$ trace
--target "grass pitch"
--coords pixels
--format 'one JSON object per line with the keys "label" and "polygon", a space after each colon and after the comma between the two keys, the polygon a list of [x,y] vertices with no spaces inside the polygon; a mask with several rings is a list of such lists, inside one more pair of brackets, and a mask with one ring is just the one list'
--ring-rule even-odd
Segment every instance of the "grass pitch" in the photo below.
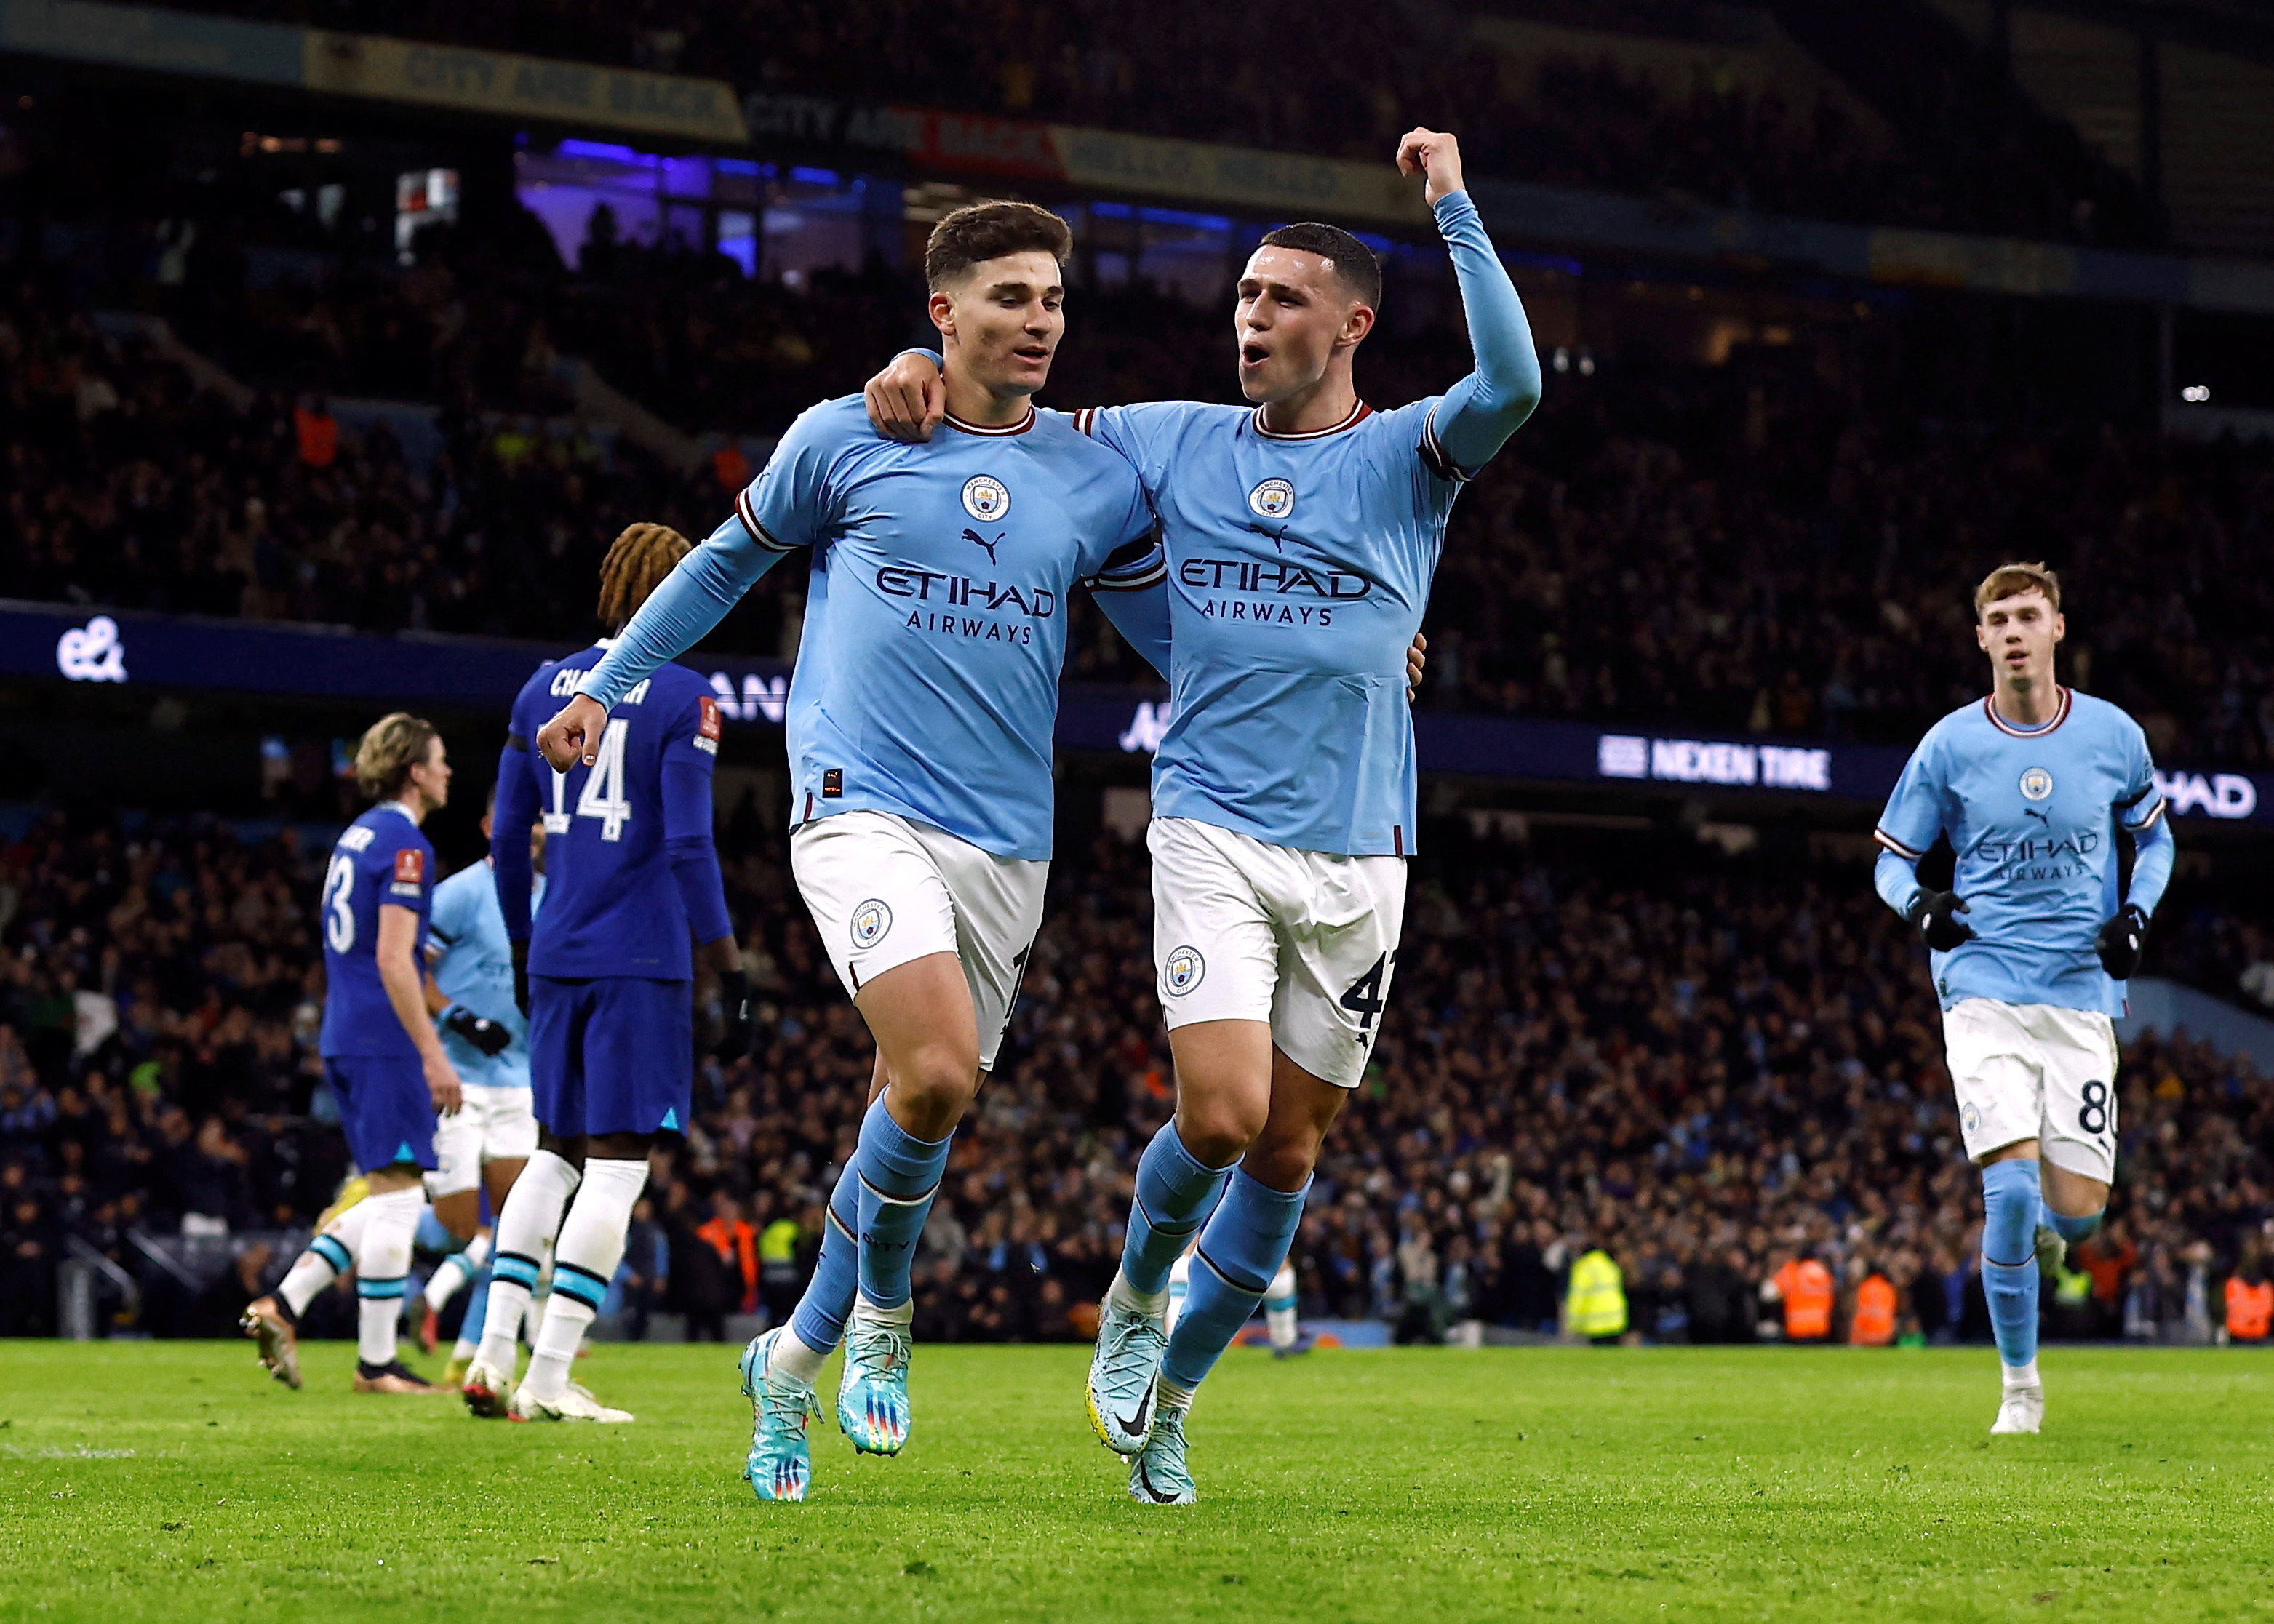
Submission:
{"label": "grass pitch", "polygon": [[814,1498],[803,1506],[757,1505],[738,1476],[749,1428],[728,1348],[601,1347],[582,1369],[591,1386],[641,1417],[621,1428],[473,1423],[455,1403],[351,1396],[350,1345],[313,1345],[302,1394],[270,1383],[245,1344],[0,1344],[0,1620],[1306,1620],[1613,1619],[2274,1620],[2274,1355],[2242,1351],[2057,1350],[2046,1355],[2050,1413],[2042,1438],[1989,1440],[1998,1380],[1989,1350],[1333,1350],[1282,1365],[1246,1350],[1228,1356],[1195,1412],[1193,1463],[1204,1500],[1188,1509],[1138,1507],[1081,1413],[1086,1350],[927,1348],[918,1353],[915,1439],[898,1461],[864,1459],[817,1422]]}

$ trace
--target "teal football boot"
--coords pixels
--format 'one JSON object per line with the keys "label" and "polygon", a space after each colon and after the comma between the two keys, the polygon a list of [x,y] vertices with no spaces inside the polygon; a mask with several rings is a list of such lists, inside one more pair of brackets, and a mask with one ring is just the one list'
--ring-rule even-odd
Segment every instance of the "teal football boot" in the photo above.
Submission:
{"label": "teal football boot", "polygon": [[1186,1467],[1186,1440],[1184,1431],[1185,1412],[1171,1409],[1156,1415],[1148,1443],[1132,1462],[1128,1491],[1133,1499],[1141,1503],[1163,1505],[1190,1505],[1197,1500],[1196,1487]]}
{"label": "teal football boot", "polygon": [[776,1338],[789,1334],[785,1326],[769,1331],[750,1341],[740,1358],[741,1390],[753,1403],[754,1428],[744,1474],[759,1500],[803,1501],[810,1482],[810,1452],[807,1429],[809,1416],[820,1414],[812,1386],[786,1375],[768,1375],[766,1359]]}
{"label": "teal football boot", "polygon": [[857,1311],[847,1327],[837,1410],[839,1425],[858,1452],[889,1456],[898,1455],[907,1443],[912,1419],[907,1384],[912,1341],[905,1329],[865,1320]]}
{"label": "teal football boot", "polygon": [[1163,1318],[1116,1307],[1110,1296],[1102,1307],[1098,1336],[1086,1391],[1089,1415],[1097,1435],[1108,1447],[1126,1457],[1145,1450],[1153,1422],[1154,1380],[1168,1344]]}

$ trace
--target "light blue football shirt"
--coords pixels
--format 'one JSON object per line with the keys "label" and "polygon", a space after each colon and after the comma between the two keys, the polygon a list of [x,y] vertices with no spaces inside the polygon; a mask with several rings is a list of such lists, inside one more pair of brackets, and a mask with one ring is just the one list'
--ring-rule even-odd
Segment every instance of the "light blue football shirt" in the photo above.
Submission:
{"label": "light blue football shirt", "polygon": [[1340,426],[1291,437],[1266,431],[1260,410],[1187,402],[1111,407],[1077,414],[1082,426],[1134,465],[1162,523],[1170,579],[1172,716],[1154,760],[1155,816],[1192,818],[1285,846],[1338,854],[1410,854],[1415,848],[1417,765],[1404,669],[1463,476],[1435,447],[1429,421],[1442,396],[1380,413],[1360,403]]}
{"label": "light blue football shirt", "polygon": [[[452,1003],[507,1027],[513,1038],[512,1045],[495,1056],[487,1056],[447,1027],[440,1028],[444,1048],[463,1082],[472,1086],[530,1087],[526,1019],[515,1001],[511,951],[490,864],[486,860],[457,871],[435,887],[428,934],[429,960],[438,989]],[[544,897],[545,879],[541,874],[535,878],[531,906],[533,914]]]}
{"label": "light blue football shirt", "polygon": [[1933,980],[1943,1009],[1970,997],[2121,1014],[2124,989],[2102,969],[2096,951],[2097,931],[2119,907],[2118,830],[2142,835],[2165,813],[2145,735],[2128,713],[2105,701],[2065,688],[2053,718],[2039,730],[2024,730],[1999,717],[1987,697],[1947,715],[1930,729],[1907,763],[1875,831],[1882,846],[1911,863],[1947,835],[1956,857],[1953,890],[1969,905],[1962,919],[1977,937],[1931,957]]}
{"label": "light blue football shirt", "polygon": [[856,808],[892,812],[1001,856],[1037,861],[1051,855],[1053,830],[1052,742],[1072,588],[1138,593],[1158,585],[1164,570],[1153,516],[1130,463],[1079,431],[1066,414],[1033,410],[1020,425],[992,430],[948,419],[926,444],[902,444],[876,434],[856,395],[817,404],[794,424],[727,520],[659,587],[579,690],[610,706],[645,673],[692,645],[774,561],[795,548],[813,553],[803,630],[785,715],[794,825]]}

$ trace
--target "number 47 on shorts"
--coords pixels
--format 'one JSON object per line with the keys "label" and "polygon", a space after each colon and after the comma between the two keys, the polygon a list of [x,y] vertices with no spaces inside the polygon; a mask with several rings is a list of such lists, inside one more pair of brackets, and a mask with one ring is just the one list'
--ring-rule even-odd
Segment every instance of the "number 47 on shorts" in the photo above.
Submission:
{"label": "number 47 on shorts", "polygon": [[1394,951],[1379,955],[1368,969],[1346,989],[1338,1001],[1342,1007],[1359,1014],[1360,1030],[1355,1040],[1362,1046],[1369,1044],[1377,1032],[1376,1020],[1386,1005],[1385,983],[1394,970],[1397,954]]}

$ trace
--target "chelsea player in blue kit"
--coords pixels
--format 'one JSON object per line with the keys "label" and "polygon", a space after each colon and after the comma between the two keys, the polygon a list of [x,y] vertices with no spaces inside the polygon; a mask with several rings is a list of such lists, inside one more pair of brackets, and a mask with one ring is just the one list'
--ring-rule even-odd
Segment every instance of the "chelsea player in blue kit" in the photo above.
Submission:
{"label": "chelsea player in blue kit", "polygon": [[811,1475],[805,1425],[821,1364],[842,1337],[847,1349],[838,1417],[859,1449],[892,1455],[907,1438],[911,1257],[946,1163],[953,1129],[994,1058],[1039,921],[1053,832],[1051,745],[1071,590],[1084,585],[1156,666],[1165,664],[1166,614],[1156,524],[1128,462],[1079,432],[1069,417],[1034,409],[1064,327],[1061,274],[1072,243],[1064,221],[1032,205],[995,202],[956,211],[938,223],[926,248],[929,309],[948,355],[947,431],[932,445],[900,446],[873,432],[857,396],[818,404],[794,423],[729,518],[656,594],[541,740],[553,763],[591,756],[600,709],[706,632],[768,568],[795,549],[812,555],[804,633],[786,716],[792,789],[792,868],[825,949],[878,1043],[880,1082],[830,1208],[829,1236],[792,1325],[769,1331],[744,1351],[742,1381],[756,1411],[747,1476],[761,1500],[803,1500]]}
{"label": "chelsea player in blue kit", "polygon": [[[1938,721],[1912,755],[1878,825],[1877,891],[1928,945],[1966,1151],[1984,1177],[1981,1270],[2005,1381],[1992,1433],[2038,1432],[2044,1403],[2037,1356],[2040,1243],[2055,1253],[2091,1232],[2107,1202],[2118,1143],[2115,1017],[2139,960],[2145,929],[2171,875],[2175,852],[2142,729],[2121,709],[2057,683],[2054,653],[2066,631],[2055,573],[2034,562],[1994,569],[1976,590],[1977,637],[1994,667],[1992,694]],[[1955,853],[1952,891],[1928,890],[1917,879],[1918,861],[1943,837]],[[2123,886],[2120,851],[2132,847],[2128,887]]]}
{"label": "chelsea player in blue kit", "polygon": [[397,1330],[415,1232],[425,1203],[421,1175],[435,1167],[436,1117],[460,1109],[461,1084],[426,1011],[418,959],[429,925],[435,855],[419,824],[446,803],[451,774],[442,741],[431,723],[399,711],[380,718],[360,740],[352,765],[357,787],[377,803],[354,821],[337,840],[325,876],[319,914],[328,979],[320,1048],[355,1168],[367,1177],[369,1193],[323,1228],[275,1291],[247,1306],[243,1327],[260,1342],[261,1362],[290,1387],[301,1386],[294,1327],[308,1303],[339,1275],[355,1270],[358,1301],[358,1392],[428,1395],[448,1393],[416,1375],[397,1358]]}
{"label": "chelsea player in blue kit", "polygon": [[[438,1316],[458,1290],[471,1286],[474,1291],[443,1381],[453,1388],[461,1386],[480,1339],[486,1311],[490,1233],[478,1227],[481,1196],[486,1195],[492,1214],[501,1213],[538,1139],[528,1059],[526,1019],[516,1001],[513,957],[490,861],[486,858],[450,876],[435,887],[428,944],[428,1003],[463,1090],[463,1108],[439,1127],[434,1139],[438,1168],[426,1182],[436,1218],[463,1245],[438,1267],[425,1289],[421,1343],[433,1352]],[[531,828],[532,913],[542,905],[542,823]],[[486,840],[493,833],[494,795],[480,825]]]}
{"label": "chelsea player in blue kit", "polygon": [[[1444,395],[1377,414],[1358,398],[1351,365],[1381,304],[1380,268],[1363,243],[1332,226],[1300,224],[1268,234],[1239,280],[1235,320],[1240,386],[1253,409],[1176,402],[1084,412],[1084,428],[1133,464],[1162,522],[1171,574],[1172,718],[1155,759],[1152,825],[1156,981],[1175,1056],[1178,1105],[1141,1158],[1121,1267],[1105,1301],[1088,1396],[1093,1425],[1106,1445],[1132,1460],[1128,1492],[1148,1503],[1193,1501],[1183,1423],[1194,1390],[1265,1295],[1289,1252],[1322,1138],[1365,1070],[1392,978],[1415,827],[1416,767],[1399,661],[1419,621],[1460,485],[1497,451],[1538,402],[1541,375],[1521,304],[1465,191],[1454,137],[1417,128],[1398,145],[1400,171],[1419,176],[1450,254],[1467,315],[1477,369]],[[929,391],[930,362],[905,356],[870,386],[880,425],[907,425],[906,400]],[[1189,1292],[1172,1334],[1163,1329],[1171,1266],[1198,1234]]]}
{"label": "chelsea player in blue kit", "polygon": [[[721,713],[704,680],[688,668],[660,664],[618,692],[594,731],[591,756],[551,771],[532,742],[545,720],[609,653],[613,638],[538,669],[517,696],[500,767],[490,857],[516,974],[525,979],[531,1077],[541,1139],[499,1215],[485,1332],[461,1391],[475,1415],[621,1424],[633,1419],[569,1380],[571,1364],[620,1264],[656,1134],[685,1132],[692,1107],[694,943],[718,976],[729,1021],[720,1053],[748,1049],[750,1005],[713,843],[712,787]],[[686,539],[665,527],[638,523],[619,535],[602,564],[600,622],[618,632],[688,550]],[[525,1378],[515,1387],[516,1335],[548,1239],[553,1242],[553,1288]],[[546,835],[547,898],[533,921],[530,830],[541,811]]]}

